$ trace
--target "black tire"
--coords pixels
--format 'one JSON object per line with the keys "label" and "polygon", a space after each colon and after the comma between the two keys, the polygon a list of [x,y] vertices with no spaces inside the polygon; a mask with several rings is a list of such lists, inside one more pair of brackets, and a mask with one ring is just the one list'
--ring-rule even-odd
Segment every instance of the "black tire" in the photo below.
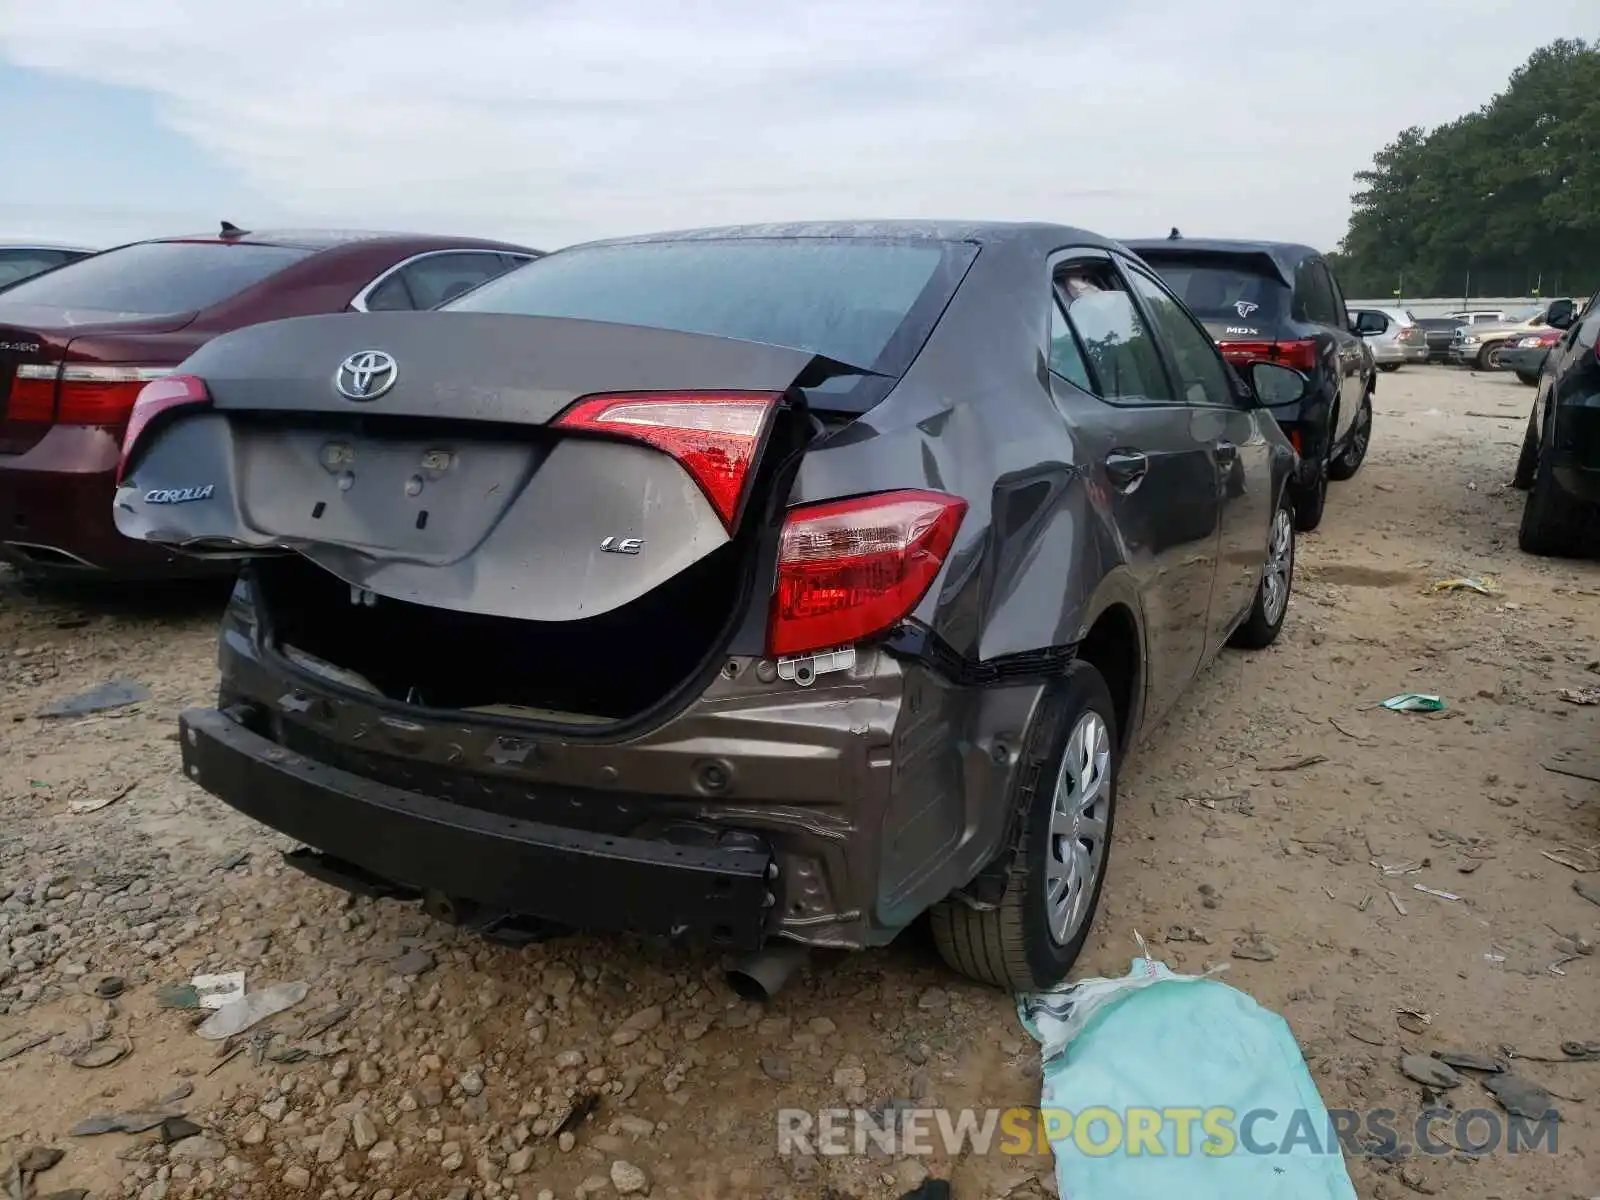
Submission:
{"label": "black tire", "polygon": [[1481,371],[1497,371],[1503,368],[1500,359],[1506,347],[1506,342],[1493,342],[1485,345],[1478,351],[1473,364],[1475,369]]}
{"label": "black tire", "polygon": [[1514,489],[1526,491],[1533,485],[1538,459],[1538,431],[1535,423],[1534,414],[1530,413],[1517,465],[1511,485]]}
{"label": "black tire", "polygon": [[1520,382],[1527,386],[1537,387],[1540,380],[1540,374],[1524,371],[1520,369],[1516,371],[1516,376]]}
{"label": "black tire", "polygon": [[1575,555],[1587,540],[1585,521],[1589,514],[1588,507],[1567,494],[1556,481],[1549,457],[1541,453],[1543,440],[1542,436],[1535,446],[1536,463],[1531,484],[1526,497],[1518,536],[1519,546],[1525,553],[1546,557],[1565,557]]}
{"label": "black tire", "polygon": [[1303,479],[1297,481],[1295,486],[1294,507],[1296,531],[1303,533],[1312,532],[1320,525],[1324,515],[1328,486],[1328,472],[1326,464],[1320,464],[1314,484],[1308,486]]}
{"label": "black tire", "polygon": [[1373,422],[1372,399],[1370,391],[1363,399],[1345,448],[1328,465],[1328,477],[1335,481],[1346,481],[1352,478],[1361,468],[1369,449]]}
{"label": "black tire", "polygon": [[[1285,621],[1292,592],[1295,554],[1294,517],[1293,508],[1286,494],[1280,501],[1269,530],[1266,565],[1248,617],[1230,638],[1229,644],[1238,649],[1257,650],[1269,647],[1278,639]],[[1273,593],[1271,581],[1274,566],[1283,590],[1281,595]]]}
{"label": "black tire", "polygon": [[[1091,664],[1079,661],[1049,694],[1031,726],[1013,777],[1012,802],[1015,820],[1004,891],[997,906],[980,911],[955,898],[943,900],[929,911],[930,925],[939,954],[952,969],[970,979],[1016,992],[1049,990],[1065,980],[1089,936],[1109,863],[1120,765],[1119,734],[1111,695],[1103,677]],[[1105,780],[1103,796],[1096,802],[1104,821],[1098,871],[1085,893],[1087,906],[1070,937],[1058,942],[1051,929],[1046,888],[1060,842],[1050,829],[1058,781],[1075,729],[1092,715],[1097,717],[1107,736],[1108,753],[1096,778]]]}
{"label": "black tire", "polygon": [[1391,373],[1400,369],[1402,364],[1398,363],[1381,363],[1377,364],[1378,370],[1387,373]]}

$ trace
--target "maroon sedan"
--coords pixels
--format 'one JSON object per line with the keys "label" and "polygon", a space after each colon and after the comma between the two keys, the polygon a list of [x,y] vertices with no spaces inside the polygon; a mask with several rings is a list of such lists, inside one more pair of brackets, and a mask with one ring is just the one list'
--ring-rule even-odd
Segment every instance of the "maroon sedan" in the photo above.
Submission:
{"label": "maroon sedan", "polygon": [[111,508],[122,435],[137,393],[148,380],[163,375],[214,336],[249,324],[304,315],[433,307],[540,255],[527,247],[476,239],[326,231],[247,233],[225,223],[221,235],[143,241],[95,254],[0,291],[0,556],[30,574],[91,574],[130,578],[206,573],[208,569],[146,543],[124,539],[115,529]]}

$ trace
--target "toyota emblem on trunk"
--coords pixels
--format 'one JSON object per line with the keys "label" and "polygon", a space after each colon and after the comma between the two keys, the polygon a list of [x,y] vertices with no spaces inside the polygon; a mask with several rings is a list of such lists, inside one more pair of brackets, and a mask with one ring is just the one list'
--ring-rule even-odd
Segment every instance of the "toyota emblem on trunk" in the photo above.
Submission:
{"label": "toyota emblem on trunk", "polygon": [[335,375],[334,382],[339,393],[350,401],[364,402],[376,399],[390,390],[398,379],[397,361],[389,354],[378,350],[365,350],[351,355],[342,362]]}

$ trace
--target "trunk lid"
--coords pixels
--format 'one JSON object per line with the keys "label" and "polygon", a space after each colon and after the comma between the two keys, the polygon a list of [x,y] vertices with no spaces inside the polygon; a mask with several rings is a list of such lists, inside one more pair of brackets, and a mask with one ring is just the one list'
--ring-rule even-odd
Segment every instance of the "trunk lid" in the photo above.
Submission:
{"label": "trunk lid", "polygon": [[[255,326],[216,338],[190,357],[180,371],[204,379],[212,403],[146,432],[116,498],[115,520],[123,534],[210,555],[239,556],[293,549],[351,586],[363,604],[381,597],[484,616],[544,622],[578,621],[617,611],[727,546],[737,533],[737,510],[726,520],[679,455],[632,440],[550,426],[584,396],[677,393],[692,407],[711,392],[778,396],[804,380],[841,369],[806,351],[703,335],[581,320],[449,312],[395,313],[301,318]],[[743,479],[749,489],[764,442],[756,441]]]}

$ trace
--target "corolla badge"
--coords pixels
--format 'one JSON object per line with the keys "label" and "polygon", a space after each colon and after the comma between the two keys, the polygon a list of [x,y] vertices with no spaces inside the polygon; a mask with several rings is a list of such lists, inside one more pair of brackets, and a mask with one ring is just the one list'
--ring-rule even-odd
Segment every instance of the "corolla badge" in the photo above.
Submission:
{"label": "corolla badge", "polygon": [[1260,307],[1256,302],[1241,300],[1235,303],[1236,310],[1240,318],[1247,318]]}
{"label": "corolla badge", "polygon": [[378,350],[364,350],[351,355],[340,364],[334,378],[335,387],[343,397],[356,402],[373,401],[386,393],[397,383],[398,369],[395,359],[388,353]]}
{"label": "corolla badge", "polygon": [[142,498],[146,504],[176,504],[210,499],[214,493],[214,483],[199,486],[179,488],[159,488],[146,491]]}

